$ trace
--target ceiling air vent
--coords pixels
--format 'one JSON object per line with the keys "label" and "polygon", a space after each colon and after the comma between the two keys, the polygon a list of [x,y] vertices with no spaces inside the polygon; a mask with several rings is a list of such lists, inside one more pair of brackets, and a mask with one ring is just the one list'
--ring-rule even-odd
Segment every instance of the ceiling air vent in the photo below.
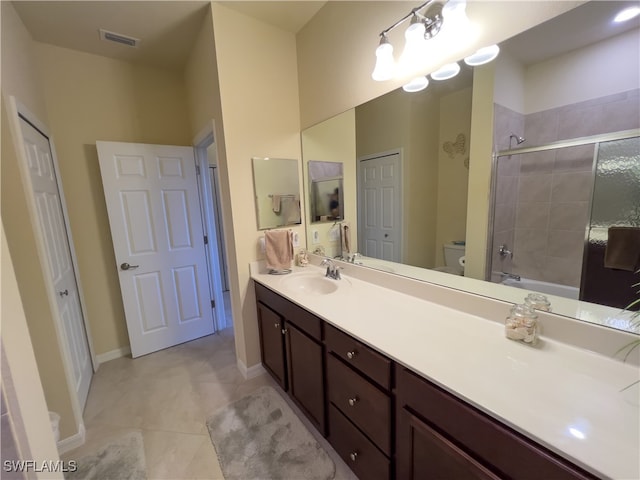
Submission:
{"label": "ceiling air vent", "polygon": [[100,38],[105,41],[108,41],[117,43],[132,47],[138,47],[140,40],[136,38],[127,36],[102,29],[99,29],[100,34]]}

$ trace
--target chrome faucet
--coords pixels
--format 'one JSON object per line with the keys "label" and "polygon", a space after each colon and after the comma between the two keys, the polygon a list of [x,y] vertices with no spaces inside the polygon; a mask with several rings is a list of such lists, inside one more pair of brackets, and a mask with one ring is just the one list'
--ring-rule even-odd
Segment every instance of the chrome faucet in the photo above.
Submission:
{"label": "chrome faucet", "polygon": [[503,278],[502,277],[503,280],[508,278],[511,279],[518,281],[521,281],[521,277],[520,275],[504,272],[500,272]]}
{"label": "chrome faucet", "polygon": [[325,277],[331,278],[335,280],[340,280],[341,278],[340,271],[341,267],[335,265],[332,259],[328,258],[323,259],[320,265],[323,266],[327,265]]}
{"label": "chrome faucet", "polygon": [[361,257],[361,254],[360,254],[356,252],[351,255],[348,256],[347,259],[348,262],[354,264],[362,264],[362,261],[357,260]]}
{"label": "chrome faucet", "polygon": [[508,256],[509,258],[513,258],[513,251],[509,250],[507,245],[505,244],[501,244],[498,249],[498,253],[502,259],[506,258]]}

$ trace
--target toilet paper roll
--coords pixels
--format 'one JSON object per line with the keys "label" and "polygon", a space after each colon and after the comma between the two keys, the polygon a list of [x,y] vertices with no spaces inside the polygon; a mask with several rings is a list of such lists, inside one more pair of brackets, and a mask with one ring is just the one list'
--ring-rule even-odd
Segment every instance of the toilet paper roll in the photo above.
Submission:
{"label": "toilet paper roll", "polygon": [[461,256],[463,257],[460,257],[458,261],[461,267],[462,266],[464,269],[465,265],[465,256]]}

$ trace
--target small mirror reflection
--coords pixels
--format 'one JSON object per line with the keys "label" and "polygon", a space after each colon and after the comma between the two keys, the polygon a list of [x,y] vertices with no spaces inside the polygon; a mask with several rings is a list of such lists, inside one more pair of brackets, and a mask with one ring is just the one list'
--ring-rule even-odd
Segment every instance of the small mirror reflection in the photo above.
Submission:
{"label": "small mirror reflection", "polygon": [[308,161],[310,189],[310,219],[311,223],[341,220],[344,219],[343,196],[343,164],[338,162],[312,161]]}
{"label": "small mirror reflection", "polygon": [[256,202],[258,229],[263,230],[301,223],[300,193],[298,167],[298,161],[293,159],[263,158],[253,157],[254,190]]}

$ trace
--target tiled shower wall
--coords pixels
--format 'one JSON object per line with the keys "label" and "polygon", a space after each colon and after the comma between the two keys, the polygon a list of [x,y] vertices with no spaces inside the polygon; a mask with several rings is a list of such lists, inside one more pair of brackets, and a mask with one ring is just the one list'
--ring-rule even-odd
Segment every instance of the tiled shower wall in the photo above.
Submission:
{"label": "tiled shower wall", "polygon": [[[492,271],[513,273],[532,279],[579,287],[586,227],[589,219],[589,207],[593,183],[592,172],[594,145],[587,145],[500,158],[497,167],[496,200],[494,222],[493,260]],[[523,115],[498,104],[494,104],[494,146],[496,151],[516,148],[516,141],[509,138],[512,132],[527,139],[520,147],[540,146],[551,142],[598,134],[640,128],[640,90],[635,90],[527,115]],[[513,259],[501,259],[497,253],[498,245],[505,243],[513,253]],[[499,276],[493,275],[493,281],[499,281]]]}

